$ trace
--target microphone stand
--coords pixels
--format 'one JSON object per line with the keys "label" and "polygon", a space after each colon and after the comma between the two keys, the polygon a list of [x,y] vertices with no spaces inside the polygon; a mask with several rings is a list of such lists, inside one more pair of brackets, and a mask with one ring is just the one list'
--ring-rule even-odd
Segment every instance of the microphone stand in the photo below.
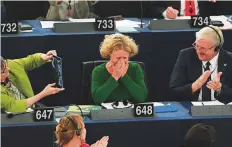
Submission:
{"label": "microphone stand", "polygon": [[140,5],[141,9],[140,8],[141,12],[140,14],[141,14],[140,18],[141,24],[140,23],[140,28],[143,28],[143,6],[142,1],[140,1]]}

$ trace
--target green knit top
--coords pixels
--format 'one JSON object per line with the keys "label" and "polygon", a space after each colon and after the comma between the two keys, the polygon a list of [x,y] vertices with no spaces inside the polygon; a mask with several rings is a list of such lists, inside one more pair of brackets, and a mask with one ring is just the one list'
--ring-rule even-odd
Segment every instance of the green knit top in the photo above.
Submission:
{"label": "green knit top", "polygon": [[106,63],[100,65],[94,68],[93,72],[92,73],[92,78],[91,91],[93,100],[95,104],[100,104],[104,102],[109,102],[119,100],[127,100],[138,103],[143,102],[145,102],[147,97],[147,90],[146,85],[144,79],[144,74],[142,69],[139,64],[131,62],[129,62],[129,65],[128,70],[124,77],[120,78],[117,82],[107,70],[106,65]]}

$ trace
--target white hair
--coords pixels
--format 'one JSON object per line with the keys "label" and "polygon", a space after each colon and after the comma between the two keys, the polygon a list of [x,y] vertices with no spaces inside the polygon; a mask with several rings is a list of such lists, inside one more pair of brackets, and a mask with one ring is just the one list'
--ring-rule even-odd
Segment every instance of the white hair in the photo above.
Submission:
{"label": "white hair", "polygon": [[196,40],[205,39],[205,40],[209,40],[213,42],[214,46],[222,46],[224,43],[224,39],[223,34],[220,28],[219,27],[210,25],[210,28],[209,26],[207,27],[202,28],[200,31],[196,32]]}

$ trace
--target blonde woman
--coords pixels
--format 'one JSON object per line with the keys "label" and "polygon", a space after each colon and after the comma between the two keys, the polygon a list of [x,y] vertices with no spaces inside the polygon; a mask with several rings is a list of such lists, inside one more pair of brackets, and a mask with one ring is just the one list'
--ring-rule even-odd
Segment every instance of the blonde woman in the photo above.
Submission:
{"label": "blonde woman", "polygon": [[[91,147],[86,143],[85,142],[86,136],[86,132],[85,125],[81,116],[76,114],[71,114],[60,119],[60,120],[57,126],[56,125],[56,130],[55,132],[57,139],[56,143],[61,147]],[[101,140],[98,141],[94,144],[90,146],[92,147],[107,147],[109,138],[108,136],[104,136]]]}
{"label": "blonde woman", "polygon": [[144,74],[142,69],[138,63],[129,62],[129,58],[135,56],[138,52],[138,47],[133,39],[125,35],[119,34],[113,34],[111,35],[106,35],[104,40],[100,46],[100,53],[102,57],[109,60],[108,62],[98,66],[93,69],[92,76],[92,89],[91,89],[93,100],[96,104],[100,104],[104,102],[112,101],[116,101],[127,100],[134,102],[145,102],[147,95],[147,90],[146,85],[144,79]]}

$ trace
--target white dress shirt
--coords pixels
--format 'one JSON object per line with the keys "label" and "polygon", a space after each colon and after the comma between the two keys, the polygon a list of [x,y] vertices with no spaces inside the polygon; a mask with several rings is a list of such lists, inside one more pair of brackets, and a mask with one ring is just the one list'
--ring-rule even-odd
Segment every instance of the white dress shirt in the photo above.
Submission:
{"label": "white dress shirt", "polygon": [[[180,9],[180,13],[179,11],[180,15],[181,16],[185,16],[185,4],[186,0],[181,0],[180,5],[181,3]],[[198,0],[194,0],[195,7],[196,15],[199,15],[199,9],[198,4]],[[166,9],[163,13],[163,17],[166,18],[167,18],[166,11]]]}
{"label": "white dress shirt", "polygon": [[[213,80],[217,74],[218,72],[218,62],[219,52],[214,58],[209,61],[210,63],[211,64],[210,67],[209,66],[211,72],[212,72],[211,76],[211,80]],[[202,61],[202,73],[204,73],[204,67],[206,67],[206,64],[208,61]],[[199,94],[198,101],[202,101],[202,89],[201,89]],[[216,91],[212,90],[211,91],[211,100],[216,100],[214,96],[214,92]]]}

